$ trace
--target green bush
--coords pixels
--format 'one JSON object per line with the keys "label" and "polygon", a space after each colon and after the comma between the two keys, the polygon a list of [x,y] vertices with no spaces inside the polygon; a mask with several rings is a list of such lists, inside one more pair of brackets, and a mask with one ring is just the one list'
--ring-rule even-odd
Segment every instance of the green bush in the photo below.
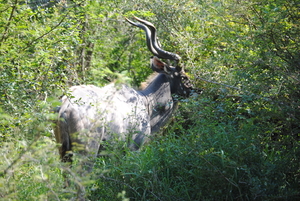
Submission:
{"label": "green bush", "polygon": [[[232,1],[150,1],[108,1],[76,1],[54,4],[50,7],[31,7],[17,1],[5,1],[0,3],[0,105],[0,176],[0,198],[4,200],[74,200],[83,192],[91,200],[294,200],[300,197],[299,168],[299,80],[300,51],[299,44],[299,11],[297,1]],[[179,109],[169,123],[146,145],[138,152],[117,149],[107,150],[108,156],[98,158],[92,173],[83,175],[81,166],[75,162],[72,168],[60,162],[52,130],[55,115],[52,110],[60,104],[57,100],[69,86],[79,84],[95,84],[100,86],[113,81],[121,82],[137,86],[151,73],[148,60],[151,55],[146,48],[144,32],[126,23],[124,16],[130,18],[134,15],[148,20],[157,26],[159,39],[166,50],[177,52],[182,58],[180,65],[185,67],[197,87],[203,89],[203,94],[180,102]],[[64,171],[69,180],[71,186],[64,188]]]}

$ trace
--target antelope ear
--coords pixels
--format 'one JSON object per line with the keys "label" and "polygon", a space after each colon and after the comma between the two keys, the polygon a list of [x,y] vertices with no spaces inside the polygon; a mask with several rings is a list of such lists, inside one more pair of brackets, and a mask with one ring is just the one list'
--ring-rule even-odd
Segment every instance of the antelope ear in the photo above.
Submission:
{"label": "antelope ear", "polygon": [[157,72],[160,73],[170,74],[171,72],[171,68],[165,63],[160,60],[155,56],[151,58],[150,61],[152,70]]}

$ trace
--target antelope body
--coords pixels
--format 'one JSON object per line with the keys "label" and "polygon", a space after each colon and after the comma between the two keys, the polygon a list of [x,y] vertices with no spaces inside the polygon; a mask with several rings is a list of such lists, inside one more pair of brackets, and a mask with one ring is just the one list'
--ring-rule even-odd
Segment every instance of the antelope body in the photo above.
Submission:
{"label": "antelope body", "polygon": [[159,74],[155,78],[144,90],[138,91],[125,85],[120,85],[110,84],[102,88],[91,85],[74,86],[70,88],[69,93],[62,98],[62,104],[58,112],[59,119],[56,124],[55,133],[57,142],[61,144],[60,151],[61,158],[64,160],[69,160],[66,154],[72,150],[74,143],[81,147],[83,152],[89,155],[97,156],[101,148],[101,142],[106,141],[112,142],[117,139],[128,143],[128,146],[133,150],[137,150],[144,142],[149,140],[149,136],[160,129],[170,117],[175,108],[176,102],[172,95],[177,94],[178,96],[189,97],[192,91],[192,85],[187,77],[181,68],[177,66],[173,67],[161,61],[158,57],[165,59],[173,60],[178,64],[180,57],[176,54],[165,51],[159,47],[156,37],[156,28],[149,22],[135,17],[141,24],[125,19],[133,25],[139,27],[145,31],[147,44],[150,51],[155,55],[151,60],[151,68]]}

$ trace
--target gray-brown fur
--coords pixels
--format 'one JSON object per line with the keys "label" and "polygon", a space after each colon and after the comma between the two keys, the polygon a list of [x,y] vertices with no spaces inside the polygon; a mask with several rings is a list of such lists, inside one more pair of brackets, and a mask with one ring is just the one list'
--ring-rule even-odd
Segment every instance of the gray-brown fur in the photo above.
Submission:
{"label": "gray-brown fur", "polygon": [[[62,104],[58,112],[58,119],[55,130],[56,141],[62,145],[59,149],[62,160],[70,160],[67,153],[72,150],[74,144],[79,145],[74,147],[82,147],[79,151],[86,155],[95,156],[100,152],[101,142],[106,141],[112,142],[115,140],[125,141],[132,150],[137,150],[145,141],[149,140],[150,135],[158,131],[161,126],[165,124],[170,117],[176,107],[176,102],[174,99],[173,94],[185,97],[189,97],[192,91],[192,86],[189,80],[180,67],[172,67],[161,61],[156,56],[151,59],[151,68],[158,73],[151,83],[143,90],[138,91],[124,85],[120,85],[110,84],[102,88],[91,85],[72,86],[66,95],[62,97]],[[151,26],[138,18],[136,19],[145,24],[133,24],[147,31],[147,26]],[[146,32],[147,40],[151,40],[151,31]],[[164,55],[169,52],[164,51]],[[172,53],[172,58],[176,54]],[[176,58],[181,58],[177,55]]]}

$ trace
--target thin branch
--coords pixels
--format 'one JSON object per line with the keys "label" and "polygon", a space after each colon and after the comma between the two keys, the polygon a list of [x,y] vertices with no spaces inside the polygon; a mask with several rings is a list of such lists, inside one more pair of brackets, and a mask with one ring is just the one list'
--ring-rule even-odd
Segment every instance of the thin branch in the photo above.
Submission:
{"label": "thin branch", "polygon": [[202,155],[201,159],[202,158],[211,166],[226,180],[231,184],[237,188],[239,188],[239,186],[233,181],[232,181],[223,174],[218,167],[214,165],[204,157]]}
{"label": "thin branch", "polygon": [[28,45],[21,50],[23,51],[30,47],[31,45],[45,36],[49,34],[62,24],[67,16],[69,12],[67,12],[64,16],[59,22],[58,24],[53,27],[51,27],[51,29],[47,32],[36,38],[27,44]]}
{"label": "thin branch", "polygon": [[225,84],[224,84],[217,82],[209,80],[207,80],[198,76],[196,76],[196,78],[204,81],[207,82],[220,85],[224,86],[228,88],[231,88],[242,92],[247,93],[254,96],[258,98],[260,98],[266,101],[271,102],[275,102],[270,98],[266,97],[253,93],[249,91],[243,90],[240,88]]}
{"label": "thin branch", "polygon": [[0,47],[2,43],[5,39],[9,29],[13,16],[17,6],[18,0],[15,0],[15,2],[13,6],[12,5],[12,10],[9,17],[8,22],[5,27],[4,34],[3,32],[2,37],[0,41]]}
{"label": "thin branch", "polygon": [[132,190],[138,195],[140,196],[140,195],[133,187],[126,183],[110,177],[106,177],[106,176],[101,175],[98,177],[106,180],[113,181],[113,182],[121,184],[126,186]]}
{"label": "thin branch", "polygon": [[205,79],[198,76],[196,76],[196,78],[204,81],[207,82],[220,85],[224,86],[228,88],[230,88],[241,91],[241,89],[236,87],[225,84],[219,83],[214,81],[208,80]]}
{"label": "thin branch", "polygon": [[24,148],[16,159],[2,172],[0,173],[0,177],[2,177],[8,173],[8,170],[12,168],[25,154],[26,153],[30,150],[32,146],[36,143],[41,136],[39,135],[37,136],[36,136],[34,140],[29,144],[27,148]]}

